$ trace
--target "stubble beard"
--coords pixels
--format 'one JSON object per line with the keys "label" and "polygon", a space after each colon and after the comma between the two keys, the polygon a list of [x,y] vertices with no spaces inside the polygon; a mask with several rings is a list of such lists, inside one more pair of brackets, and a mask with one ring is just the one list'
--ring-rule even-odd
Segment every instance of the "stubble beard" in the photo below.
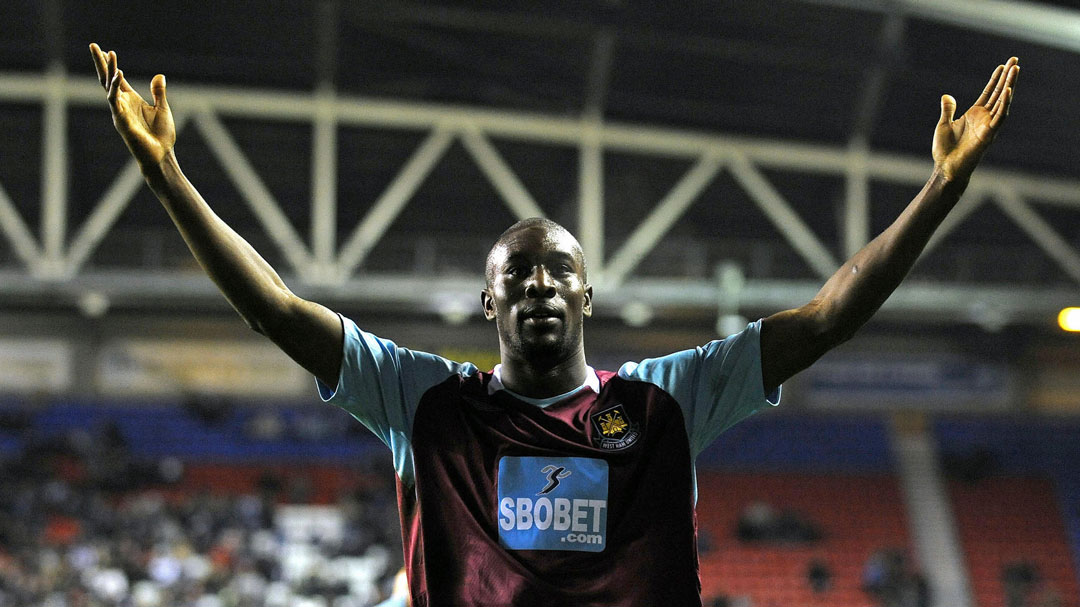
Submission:
{"label": "stubble beard", "polygon": [[581,334],[580,329],[576,332],[570,327],[563,326],[562,330],[529,334],[528,329],[524,329],[517,334],[515,347],[517,352],[529,363],[541,367],[554,367],[577,355],[581,342]]}
{"label": "stubble beard", "polygon": [[541,332],[530,329],[520,322],[516,332],[508,337],[504,342],[513,356],[533,366],[544,367],[554,366],[574,354],[573,337],[564,331],[545,331]]}

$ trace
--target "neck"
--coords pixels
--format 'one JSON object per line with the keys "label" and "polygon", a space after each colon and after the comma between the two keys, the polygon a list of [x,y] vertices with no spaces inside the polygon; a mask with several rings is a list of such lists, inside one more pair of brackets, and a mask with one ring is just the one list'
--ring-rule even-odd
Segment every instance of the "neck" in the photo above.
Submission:
{"label": "neck", "polygon": [[563,394],[581,385],[586,379],[586,366],[583,345],[570,357],[554,362],[528,360],[518,357],[503,350],[501,354],[502,371],[501,379],[504,386],[515,393],[531,398],[546,398]]}

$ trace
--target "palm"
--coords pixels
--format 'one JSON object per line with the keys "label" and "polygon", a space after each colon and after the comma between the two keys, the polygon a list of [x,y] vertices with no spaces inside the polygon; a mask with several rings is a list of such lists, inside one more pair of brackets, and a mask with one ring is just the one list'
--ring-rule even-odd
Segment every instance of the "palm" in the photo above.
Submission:
{"label": "palm", "polygon": [[1011,58],[1007,64],[997,68],[980,97],[959,119],[952,120],[956,102],[948,94],[942,98],[942,114],[935,131],[932,149],[932,155],[936,166],[943,171],[946,178],[951,180],[966,181],[993,140],[1007,115],[1012,99],[1013,87],[1019,71],[1016,58]]}
{"label": "palm", "polygon": [[128,92],[120,91],[114,104],[114,124],[133,153],[140,161],[159,162],[172,147],[175,142],[175,129],[171,112],[166,108],[158,108],[145,102],[137,92]]}

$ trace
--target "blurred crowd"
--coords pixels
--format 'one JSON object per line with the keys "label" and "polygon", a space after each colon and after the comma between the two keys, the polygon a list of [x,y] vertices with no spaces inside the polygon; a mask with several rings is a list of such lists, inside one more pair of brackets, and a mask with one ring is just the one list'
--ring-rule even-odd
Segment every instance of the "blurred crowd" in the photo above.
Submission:
{"label": "blurred crowd", "polygon": [[[402,563],[400,532],[389,452],[383,449],[353,466],[357,480],[331,504],[311,504],[311,479],[266,472],[249,492],[225,492],[185,485],[185,463],[172,457],[150,462],[132,457],[122,432],[114,425],[78,430],[45,439],[34,439],[27,418],[0,413],[0,449],[4,448],[3,436],[24,435],[17,448],[0,451],[0,607],[369,607],[389,598]],[[862,572],[862,587],[871,603],[880,607],[926,607],[931,603],[928,583],[902,549],[883,548],[868,557]],[[742,542],[786,547],[814,545],[825,537],[820,525],[802,513],[759,501],[745,505],[733,533]],[[343,430],[318,415],[296,416],[291,426],[275,411],[261,411],[244,425],[245,441],[325,441]],[[1061,607],[1062,598],[1031,562],[1017,561],[1004,567],[1001,579],[1007,607]],[[826,559],[809,560],[804,578],[816,597],[828,597],[835,575]],[[717,607],[754,607],[749,596],[714,596],[705,603]],[[196,418],[214,428],[221,423],[217,408],[188,407]],[[698,548],[703,555],[713,551],[714,537],[701,528]]]}
{"label": "blurred crowd", "polygon": [[896,548],[882,548],[870,555],[865,564],[862,574],[862,587],[874,600],[874,604],[880,607],[930,607],[932,602],[928,580],[914,565],[904,550]]}
{"label": "blurred crowd", "polygon": [[742,542],[759,542],[777,544],[810,544],[823,539],[823,533],[818,524],[797,510],[785,508],[780,510],[766,501],[752,501],[744,506],[737,521],[736,535]]}
{"label": "blurred crowd", "polygon": [[117,429],[108,427],[92,433],[82,432],[28,446],[0,462],[0,607],[367,607],[388,596],[394,575],[401,566],[400,534],[389,462],[367,462],[387,480],[366,483],[342,496],[332,507],[282,505],[288,480],[266,476],[251,493],[227,495],[205,491],[192,494],[168,490],[183,477],[183,463],[169,459],[152,463],[133,461]]}

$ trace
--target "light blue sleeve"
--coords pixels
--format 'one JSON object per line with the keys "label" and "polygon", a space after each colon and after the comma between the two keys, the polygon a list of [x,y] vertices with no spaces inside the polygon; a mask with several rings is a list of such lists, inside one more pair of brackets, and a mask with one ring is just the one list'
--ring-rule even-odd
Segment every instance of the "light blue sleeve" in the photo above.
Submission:
{"label": "light blue sleeve", "polygon": [[375,607],[408,607],[408,596],[392,596],[374,606]]}
{"label": "light blue sleeve", "polygon": [[394,343],[359,329],[351,319],[341,316],[344,331],[343,358],[337,386],[332,389],[316,379],[321,400],[345,409],[371,431],[392,450],[395,469],[402,480],[411,485],[413,472],[411,445],[412,423],[420,399],[427,390],[456,374],[467,376],[476,373],[476,367],[470,363],[457,363],[435,355],[399,347]]}
{"label": "light blue sleeve", "polygon": [[720,340],[715,340],[696,348],[653,359],[646,359],[639,363],[627,362],[619,371],[619,376],[627,379],[649,382],[661,388],[677,401],[684,416],[692,454],[695,458],[725,430],[765,406],[779,404],[780,388],[768,396],[764,394],[761,369],[760,336],[761,320],[749,324],[742,332]]}

